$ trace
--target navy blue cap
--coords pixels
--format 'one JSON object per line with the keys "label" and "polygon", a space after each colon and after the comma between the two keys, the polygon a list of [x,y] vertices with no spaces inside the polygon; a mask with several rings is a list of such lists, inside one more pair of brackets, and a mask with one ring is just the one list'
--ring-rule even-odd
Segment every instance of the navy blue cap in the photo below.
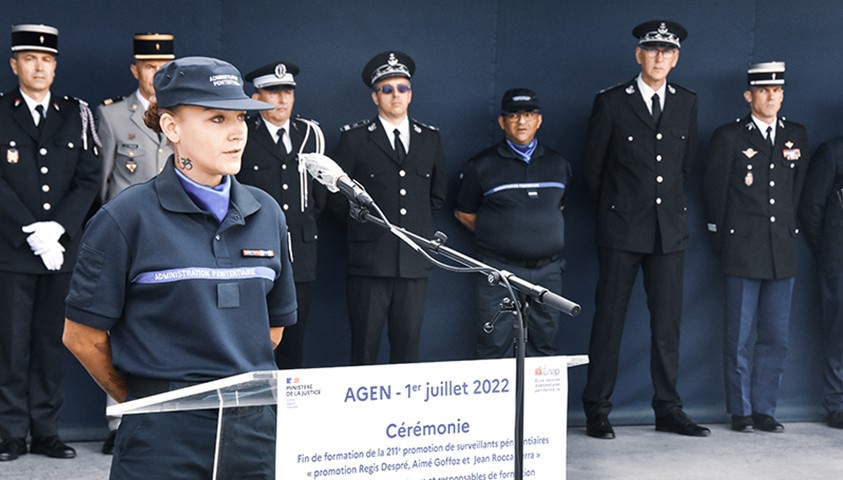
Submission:
{"label": "navy blue cap", "polygon": [[504,94],[501,103],[501,113],[513,113],[539,110],[540,108],[537,97],[534,91],[524,88],[508,89]]}
{"label": "navy blue cap", "polygon": [[367,86],[373,88],[381,80],[393,77],[404,77],[409,79],[413,76],[416,67],[412,58],[406,53],[395,50],[380,53],[376,55],[367,63],[362,72],[362,79]]}
{"label": "navy blue cap", "polygon": [[157,104],[161,109],[181,105],[195,106],[225,110],[268,110],[276,107],[264,102],[253,100],[244,93],[243,82],[240,73],[233,65],[221,60],[205,57],[186,57],[167,62],[155,75],[153,82]]}
{"label": "navy blue cap", "polygon": [[640,24],[633,29],[633,36],[639,39],[639,46],[656,46],[671,47],[679,49],[682,42],[686,39],[688,34],[686,28],[677,22],[668,20],[652,20]]}
{"label": "navy blue cap", "polygon": [[295,75],[298,75],[300,69],[295,65],[288,62],[275,62],[256,69],[246,74],[245,80],[252,83],[256,89],[277,90],[293,90],[296,86]]}

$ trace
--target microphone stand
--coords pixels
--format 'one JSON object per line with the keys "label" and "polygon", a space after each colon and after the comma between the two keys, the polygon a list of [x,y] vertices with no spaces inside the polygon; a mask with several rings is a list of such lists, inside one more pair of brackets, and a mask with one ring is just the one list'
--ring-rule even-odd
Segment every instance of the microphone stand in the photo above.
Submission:
{"label": "microphone stand", "polygon": [[[516,363],[515,398],[514,467],[514,480],[523,480],[524,398],[524,377],[526,333],[526,321],[531,302],[536,302],[548,305],[573,317],[580,314],[581,306],[538,285],[533,284],[505,270],[498,270],[471,257],[445,246],[448,237],[441,232],[436,232],[433,239],[428,239],[399,227],[392,225],[374,202],[370,205],[380,216],[373,215],[367,207],[349,197],[349,216],[362,223],[368,222],[388,230],[437,266],[450,271],[467,272],[476,272],[486,275],[490,285],[499,284],[509,290],[509,302],[504,299],[499,313],[492,321],[489,328],[493,328],[493,324],[503,314],[515,314],[517,319],[514,323]],[[428,255],[424,250],[441,255],[465,267],[459,268],[439,262]],[[524,297],[523,303],[514,293],[513,289]]]}

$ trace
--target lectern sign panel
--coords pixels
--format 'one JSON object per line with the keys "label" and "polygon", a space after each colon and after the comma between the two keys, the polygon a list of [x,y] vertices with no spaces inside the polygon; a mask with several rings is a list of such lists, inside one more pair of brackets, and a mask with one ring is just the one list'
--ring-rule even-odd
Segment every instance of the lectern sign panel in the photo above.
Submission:
{"label": "lectern sign panel", "polygon": [[[377,478],[433,480],[477,480],[513,478],[514,446],[515,361],[510,359],[278,371],[278,435],[277,478],[352,480]],[[555,357],[528,358],[526,362],[525,391],[524,478],[565,479],[567,372],[569,357]]]}

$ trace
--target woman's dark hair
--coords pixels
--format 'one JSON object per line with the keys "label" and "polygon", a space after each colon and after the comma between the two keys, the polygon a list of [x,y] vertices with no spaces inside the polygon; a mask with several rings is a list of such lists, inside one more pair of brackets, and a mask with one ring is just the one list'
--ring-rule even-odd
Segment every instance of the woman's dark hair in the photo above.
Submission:
{"label": "woman's dark hair", "polygon": [[163,113],[169,113],[174,114],[179,107],[177,106],[165,109],[159,109],[156,102],[151,102],[143,117],[145,125],[155,132],[158,133],[162,133],[160,126],[160,118]]}
{"label": "woman's dark hair", "polygon": [[157,133],[162,133],[159,122],[160,120],[161,112],[159,111],[157,103],[151,102],[149,106],[144,114],[143,120],[145,125],[152,130]]}

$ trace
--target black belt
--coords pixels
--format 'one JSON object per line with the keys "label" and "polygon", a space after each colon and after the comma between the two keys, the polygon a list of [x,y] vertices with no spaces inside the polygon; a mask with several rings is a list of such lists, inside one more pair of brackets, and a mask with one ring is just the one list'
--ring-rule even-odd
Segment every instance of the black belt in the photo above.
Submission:
{"label": "black belt", "polygon": [[479,251],[481,255],[486,256],[509,265],[525,268],[538,268],[560,260],[561,256],[559,255],[555,255],[550,257],[537,259],[515,259],[491,253],[487,251]]}
{"label": "black belt", "polygon": [[206,382],[173,381],[140,377],[126,375],[126,380],[128,395],[133,398],[142,398],[190,386]]}

